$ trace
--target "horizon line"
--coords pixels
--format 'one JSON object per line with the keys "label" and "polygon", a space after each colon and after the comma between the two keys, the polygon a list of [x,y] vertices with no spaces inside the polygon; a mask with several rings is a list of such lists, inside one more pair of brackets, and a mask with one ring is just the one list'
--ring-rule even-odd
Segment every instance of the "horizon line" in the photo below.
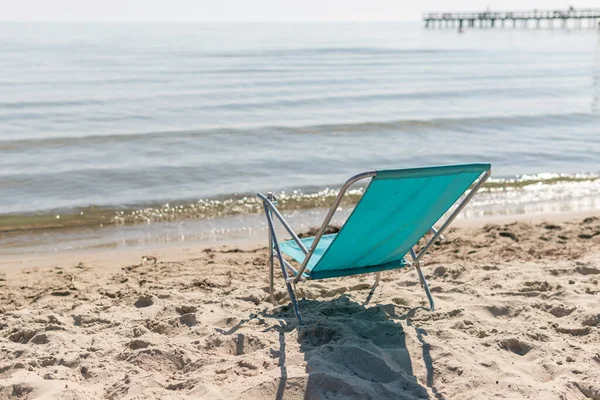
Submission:
{"label": "horizon line", "polygon": [[104,19],[10,19],[0,19],[0,23],[288,23],[293,22],[297,23],[306,22],[306,23],[313,22],[412,22],[421,21],[421,18],[417,19],[400,19],[383,18],[379,19],[264,19],[217,19],[213,20],[191,19]]}

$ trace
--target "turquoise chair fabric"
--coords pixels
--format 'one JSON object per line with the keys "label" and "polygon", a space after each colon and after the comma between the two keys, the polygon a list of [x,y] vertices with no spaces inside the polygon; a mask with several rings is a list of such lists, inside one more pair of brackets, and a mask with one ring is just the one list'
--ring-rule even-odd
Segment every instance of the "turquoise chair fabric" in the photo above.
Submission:
{"label": "turquoise chair fabric", "polygon": [[[330,234],[328,235],[323,235],[317,246],[317,247],[310,260],[307,267],[310,270],[315,266],[331,243],[338,234]],[[281,251],[301,263],[304,259],[304,253],[298,246],[294,240],[279,242]],[[314,240],[314,237],[300,239],[307,249],[310,249]]]}
{"label": "turquoise chair fabric", "polygon": [[[361,199],[338,234],[323,236],[308,264],[307,275],[310,279],[320,279],[380,271],[399,268],[405,265],[404,256],[416,243],[443,215],[477,179],[484,172],[490,169],[490,164],[469,164],[462,165],[395,170],[387,170],[377,171]],[[304,255],[295,242],[287,241],[280,244],[282,251],[299,262],[303,261]],[[314,238],[308,238],[301,240],[309,249]]]}

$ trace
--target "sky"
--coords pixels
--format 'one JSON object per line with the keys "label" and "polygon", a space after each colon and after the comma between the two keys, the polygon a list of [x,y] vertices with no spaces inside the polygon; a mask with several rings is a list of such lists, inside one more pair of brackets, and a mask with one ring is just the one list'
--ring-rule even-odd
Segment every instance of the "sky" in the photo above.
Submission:
{"label": "sky", "polygon": [[525,9],[563,9],[571,5],[577,8],[598,7],[598,0],[582,0],[578,1],[560,0],[490,0],[484,1],[468,0],[275,0],[0,0],[0,21],[272,21],[357,20],[419,20],[424,11],[473,11],[482,10],[489,6],[492,10]]}

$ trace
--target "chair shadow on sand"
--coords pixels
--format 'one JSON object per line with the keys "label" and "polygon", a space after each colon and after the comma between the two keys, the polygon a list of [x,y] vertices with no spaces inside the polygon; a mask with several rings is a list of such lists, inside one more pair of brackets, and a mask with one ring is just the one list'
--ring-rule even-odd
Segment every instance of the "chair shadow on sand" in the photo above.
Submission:
{"label": "chair shadow on sand", "polygon": [[[368,308],[344,295],[332,301],[302,300],[301,305],[305,319],[305,326],[298,326],[291,307],[283,305],[270,314],[263,313],[264,317],[279,319],[279,324],[270,328],[279,332],[279,349],[271,349],[273,357],[279,359],[280,375],[275,399],[364,399],[431,399],[430,393],[434,394],[433,398],[443,399],[433,385],[433,365],[429,351],[430,347],[424,338],[427,334],[425,330],[415,326],[411,319],[417,309],[412,309],[402,315],[396,315],[397,308],[392,305],[377,305]],[[430,392],[414,378],[411,358],[407,348],[404,328],[397,320],[407,320],[407,325],[415,329],[416,335],[422,346],[427,375],[427,384]],[[286,364],[286,336],[297,328],[300,350],[304,355],[308,377],[289,378]]]}

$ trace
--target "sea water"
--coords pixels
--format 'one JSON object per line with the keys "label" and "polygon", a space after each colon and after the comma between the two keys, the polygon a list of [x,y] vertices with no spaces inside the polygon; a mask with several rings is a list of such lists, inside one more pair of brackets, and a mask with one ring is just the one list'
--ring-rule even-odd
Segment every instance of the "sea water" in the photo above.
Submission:
{"label": "sea water", "polygon": [[82,228],[89,234],[80,248],[113,241],[144,243],[153,235],[171,240],[208,239],[219,233],[257,231],[260,208],[253,195],[258,191],[278,192],[285,208],[301,226],[315,224],[345,178],[364,170],[489,161],[493,166],[492,180],[464,215],[547,212],[551,210],[600,208],[600,34],[595,30],[468,29],[462,35],[452,30],[426,29],[418,22],[321,22],[317,23],[86,23],[0,23],[0,244],[3,248],[47,241],[49,245],[72,241],[63,229]]}

